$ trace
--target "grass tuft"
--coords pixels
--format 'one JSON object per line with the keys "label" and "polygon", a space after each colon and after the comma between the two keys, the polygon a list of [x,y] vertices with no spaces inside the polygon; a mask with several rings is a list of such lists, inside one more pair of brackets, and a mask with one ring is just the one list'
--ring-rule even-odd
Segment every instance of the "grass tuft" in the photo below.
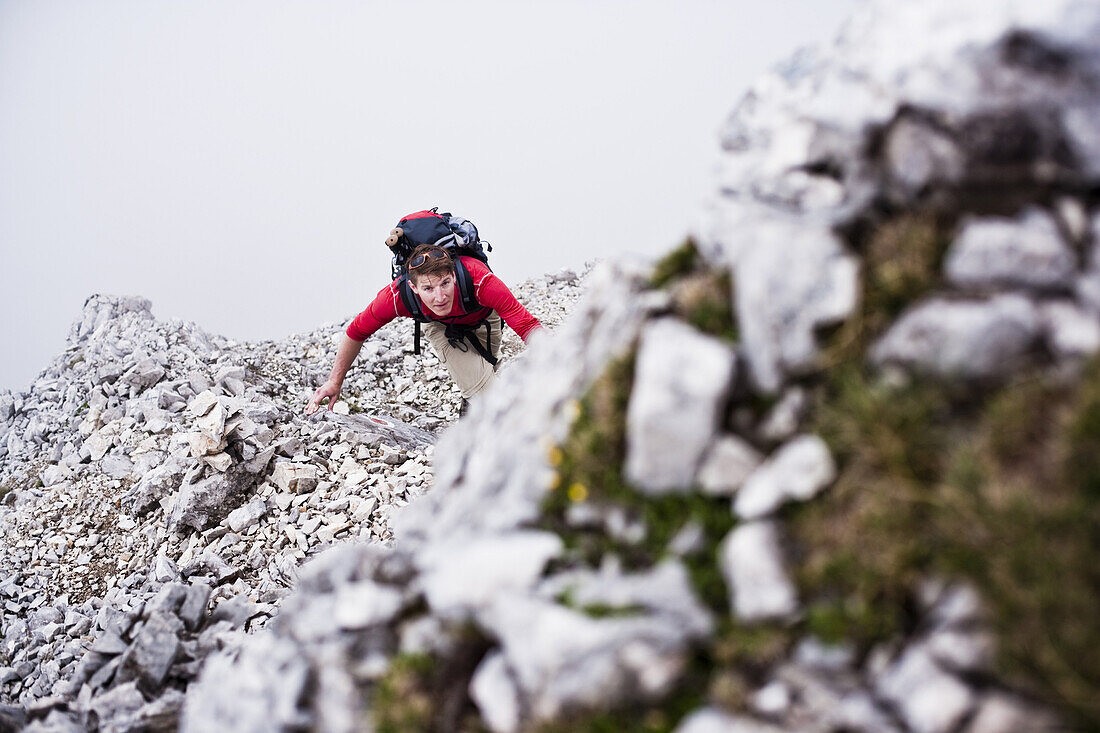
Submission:
{"label": "grass tuft", "polygon": [[649,283],[653,289],[660,289],[677,279],[691,273],[697,266],[700,260],[700,254],[694,240],[689,237],[678,247],[668,253],[655,264]]}
{"label": "grass tuft", "polygon": [[878,382],[857,367],[839,368],[821,390],[815,426],[836,453],[841,469],[837,482],[821,499],[789,510],[800,559],[798,581],[810,605],[806,622],[809,631],[828,641],[852,639],[865,651],[876,642],[915,628],[915,592],[919,580],[929,574],[968,580],[983,593],[998,640],[997,670],[1002,680],[1062,711],[1066,719],[1086,728],[1100,727],[1100,628],[1095,622],[1100,604],[1100,460],[1100,365],[1093,363],[1075,387],[1037,373],[979,399],[957,400],[948,388],[918,381],[894,388]]}

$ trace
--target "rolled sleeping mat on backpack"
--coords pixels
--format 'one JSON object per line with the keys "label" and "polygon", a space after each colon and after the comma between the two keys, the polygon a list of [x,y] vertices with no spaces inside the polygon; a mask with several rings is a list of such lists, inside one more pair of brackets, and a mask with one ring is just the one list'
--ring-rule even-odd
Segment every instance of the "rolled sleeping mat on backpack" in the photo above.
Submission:
{"label": "rolled sleeping mat on backpack", "polygon": [[386,243],[389,248],[392,248],[397,245],[404,233],[402,228],[398,227],[392,230],[386,239]]}

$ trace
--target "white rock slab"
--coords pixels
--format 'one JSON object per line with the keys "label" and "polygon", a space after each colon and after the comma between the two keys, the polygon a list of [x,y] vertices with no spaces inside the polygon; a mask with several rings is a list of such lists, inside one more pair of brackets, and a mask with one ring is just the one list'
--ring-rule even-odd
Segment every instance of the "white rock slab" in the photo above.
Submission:
{"label": "white rock slab", "polygon": [[219,404],[218,396],[209,390],[205,390],[194,397],[188,405],[188,408],[194,417],[200,417],[207,414],[215,405]]}
{"label": "white rock slab", "polygon": [[663,318],[654,321],[643,331],[635,368],[634,383],[627,410],[627,454],[624,468],[627,479],[644,492],[655,494],[689,489],[702,458],[720,421],[724,403],[735,374],[734,350],[718,339],[705,335],[676,319]]}
{"label": "white rock slab", "polygon": [[519,695],[516,685],[508,671],[504,657],[498,650],[486,656],[476,670],[469,687],[470,695],[479,709],[482,719],[494,733],[514,733],[520,729],[521,713]]}
{"label": "white rock slab", "polygon": [[798,609],[796,590],[785,570],[776,523],[769,521],[755,521],[735,527],[723,541],[719,551],[721,569],[730,590],[732,611],[740,621],[750,622],[789,617]]}
{"label": "white rock slab", "polygon": [[1017,369],[1026,358],[1041,333],[1042,325],[1038,310],[1030,300],[1020,295],[1006,294],[983,300],[958,301],[935,298],[924,301],[903,315],[872,348],[871,359],[878,364],[894,364],[949,378],[986,378],[997,377]]}
{"label": "white rock slab", "polygon": [[1076,258],[1070,246],[1063,240],[1054,217],[1040,209],[1032,208],[1013,219],[994,217],[975,219],[965,223],[958,237],[949,248],[944,265],[948,280],[957,286],[988,287],[1005,286],[1044,289],[1070,287],[1076,271]]}
{"label": "white rock slab", "polygon": [[771,514],[788,501],[804,501],[813,497],[832,482],[836,476],[836,466],[830,451],[822,439],[815,435],[803,435],[793,439],[782,446],[749,476],[735,498],[733,507],[736,514],[743,519],[757,519]]}
{"label": "white rock slab", "polygon": [[561,553],[563,546],[561,538],[550,532],[520,530],[487,537],[457,537],[432,544],[417,555],[416,561],[422,572],[419,582],[432,608],[440,613],[465,610],[485,606],[503,592],[525,590],[534,586],[547,562]]}
{"label": "white rock slab", "polygon": [[781,733],[785,730],[744,716],[732,716],[715,708],[702,708],[688,715],[675,729],[674,733]]}
{"label": "white rock slab", "polygon": [[879,679],[876,685],[878,694],[894,704],[908,726],[916,733],[946,733],[955,730],[960,721],[970,712],[975,703],[975,694],[968,686],[936,665],[928,650],[921,645],[909,647],[902,655]]}
{"label": "white rock slab", "polygon": [[733,435],[723,435],[713,443],[703,458],[696,480],[703,493],[712,496],[729,496],[738,490],[749,476],[762,462],[763,456],[747,442]]}
{"label": "white rock slab", "polygon": [[339,628],[346,630],[357,630],[388,621],[400,610],[402,603],[402,593],[396,589],[367,580],[362,580],[340,587],[337,593],[335,609],[335,621]]}

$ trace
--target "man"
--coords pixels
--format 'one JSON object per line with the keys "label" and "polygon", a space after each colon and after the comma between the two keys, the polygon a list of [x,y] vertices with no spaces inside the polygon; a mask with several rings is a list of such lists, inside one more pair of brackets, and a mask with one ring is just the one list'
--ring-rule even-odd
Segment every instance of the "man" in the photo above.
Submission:
{"label": "man", "polygon": [[[542,325],[521,305],[503,282],[482,262],[475,257],[459,256],[456,261],[444,247],[428,244],[417,247],[407,259],[405,270],[408,286],[417,300],[413,303],[430,320],[424,331],[438,357],[462,392],[464,408],[470,398],[486,390],[494,380],[501,336],[502,319],[526,342],[530,334]],[[368,337],[397,316],[414,317],[401,294],[400,276],[380,291],[371,304],[351,322],[339,347],[333,368],[327,381],[315,392],[306,409],[306,414],[313,414],[327,397],[330,411],[338,399],[344,378]],[[456,267],[469,273],[473,286],[473,295],[478,307],[468,311],[463,306],[458,286]]]}

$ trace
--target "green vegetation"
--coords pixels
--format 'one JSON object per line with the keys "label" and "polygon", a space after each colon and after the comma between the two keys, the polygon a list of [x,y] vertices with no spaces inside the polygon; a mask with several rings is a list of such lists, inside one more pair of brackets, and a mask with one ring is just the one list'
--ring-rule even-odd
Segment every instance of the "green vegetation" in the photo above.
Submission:
{"label": "green vegetation", "polygon": [[[544,502],[544,523],[565,538],[569,562],[596,566],[607,552],[617,554],[627,568],[645,569],[664,557],[669,540],[689,521],[704,527],[704,549],[685,560],[700,598],[719,614],[719,631],[684,674],[696,696],[733,709],[744,707],[748,695],[798,638],[810,633],[826,642],[851,641],[864,654],[879,642],[915,631],[919,618],[916,590],[929,575],[966,580],[981,590],[998,643],[995,678],[1060,711],[1071,725],[1100,731],[1100,562],[1100,364],[1097,359],[1076,382],[1038,371],[996,389],[976,390],[937,380],[887,381],[865,366],[866,349],[908,305],[937,288],[951,224],[930,214],[913,214],[884,222],[856,245],[864,257],[863,296],[857,313],[829,335],[822,372],[806,384],[814,396],[811,429],[827,441],[841,467],[836,483],[816,501],[787,507],[796,577],[807,612],[793,625],[740,626],[728,614],[728,594],[714,554],[734,521],[726,505],[698,494],[648,497],[629,485],[622,476],[626,412],[634,366],[633,353],[613,362],[582,399],[570,434],[554,453],[559,480]],[[696,248],[686,245],[663,260],[651,282],[672,292],[675,313],[700,329],[734,338],[730,283],[700,269]],[[603,531],[569,527],[564,520],[567,508],[578,500],[623,507],[646,527],[645,538],[633,545],[610,538]],[[633,730],[659,731],[675,725],[678,692],[659,708],[573,720],[567,730],[622,731],[626,714]],[[599,608],[593,615],[623,611]]]}
{"label": "green vegetation", "polygon": [[930,573],[969,580],[983,592],[998,639],[997,675],[1007,682],[1063,711],[1069,719],[1085,727],[1100,727],[1100,627],[1095,622],[1100,606],[1100,385],[1100,364],[1092,363],[1076,387],[1038,373],[985,396],[956,399],[945,385],[923,382],[893,387],[878,383],[851,364],[836,370],[821,390],[815,426],[834,451],[842,468],[837,482],[821,499],[789,510],[795,539],[802,554],[798,579],[809,605],[807,629],[825,640],[852,639],[866,649],[875,642],[914,628],[913,601],[917,579]]}
{"label": "green vegetation", "polygon": [[650,278],[650,286],[655,289],[660,289],[677,279],[692,272],[700,261],[700,255],[698,249],[693,239],[688,238],[678,247],[667,254],[657,262]]}
{"label": "green vegetation", "polygon": [[614,606],[601,603],[581,604],[576,601],[571,590],[567,590],[554,598],[560,605],[572,608],[592,618],[598,619],[603,618],[628,617],[641,615],[645,613],[645,607],[633,604],[625,606]]}
{"label": "green vegetation", "polygon": [[468,686],[473,673],[489,647],[488,641],[472,626],[464,626],[454,632],[453,644],[444,660],[425,654],[400,654],[393,658],[383,678],[376,684],[371,705],[373,729],[381,733],[427,733],[459,730],[477,733],[485,730],[468,695]]}
{"label": "green vegetation", "polygon": [[565,716],[561,719],[534,729],[539,733],[670,733],[676,728],[679,721],[703,703],[702,688],[688,684],[689,674],[661,704],[650,706],[637,706],[627,709],[581,713]]}
{"label": "green vegetation", "polygon": [[430,695],[432,675],[436,668],[435,660],[431,656],[420,654],[407,654],[394,657],[385,675],[376,686],[372,709],[377,730],[381,733],[410,733],[429,730],[433,715],[434,702]]}
{"label": "green vegetation", "polygon": [[[602,376],[596,380],[581,401],[570,434],[554,453],[558,458],[558,487],[550,492],[544,501],[543,514],[545,523],[562,537],[574,560],[596,567],[605,553],[615,553],[629,569],[649,568],[665,555],[668,544],[678,532],[693,521],[704,530],[706,551],[684,558],[701,599],[713,608],[728,612],[728,598],[714,558],[714,551],[733,525],[733,518],[727,503],[696,493],[647,496],[629,484],[621,473],[625,455],[626,411],[633,379],[635,355],[631,353],[610,363]],[[571,527],[564,521],[568,505],[579,501],[623,507],[645,525],[645,537],[639,544],[628,544],[608,536],[602,529],[592,530]]]}
{"label": "green vegetation", "polygon": [[738,333],[734,317],[731,276],[728,270],[721,271],[709,271],[687,276],[673,285],[671,289],[673,297],[673,312],[700,331],[723,339],[732,343],[738,341]]}
{"label": "green vegetation", "polygon": [[1038,371],[993,391],[967,390],[956,384],[923,379],[892,386],[873,376],[863,364],[865,349],[907,305],[937,287],[949,225],[929,214],[902,216],[879,226],[864,241],[863,299],[858,313],[837,329],[826,352],[826,371],[817,387],[813,429],[828,442],[841,467],[839,479],[819,500],[787,509],[798,557],[798,581],[808,605],[805,628],[825,641],[853,640],[864,650],[896,633],[912,631],[917,621],[914,598],[917,580],[930,574],[969,580],[983,593],[998,640],[997,676],[1063,712],[1068,720],[1087,728],[1100,728],[1100,635],[1100,566],[1094,561],[1100,551],[1100,365],[1092,363],[1075,385]]}
{"label": "green vegetation", "polygon": [[737,342],[738,334],[734,316],[732,278],[729,271],[705,267],[697,247],[693,240],[689,238],[679,247],[670,252],[656,264],[648,285],[654,289],[666,289],[672,294],[672,312],[702,332],[733,342]]}
{"label": "green vegetation", "polygon": [[830,347],[826,350],[824,363],[827,367],[859,359],[874,336],[880,335],[904,308],[933,290],[939,281],[943,258],[950,241],[948,223],[929,213],[903,215],[879,225],[858,247],[863,257],[863,288],[861,305],[856,314],[836,330]]}

